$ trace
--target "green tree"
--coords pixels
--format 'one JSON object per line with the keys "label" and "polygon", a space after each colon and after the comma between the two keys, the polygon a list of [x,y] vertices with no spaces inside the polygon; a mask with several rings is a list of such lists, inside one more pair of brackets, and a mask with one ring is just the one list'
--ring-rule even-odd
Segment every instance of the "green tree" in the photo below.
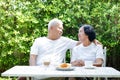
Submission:
{"label": "green tree", "polygon": [[[107,56],[108,54],[107,60],[108,60],[106,65],[115,67],[115,68],[120,70],[120,66],[119,62],[120,52],[119,53],[120,47],[119,48],[120,42],[120,36],[119,38],[120,32],[120,1],[116,0],[110,0],[106,1],[102,0],[25,0],[27,1],[21,0],[0,0],[0,56],[0,70],[2,71],[11,67],[15,65],[28,65],[29,58],[30,48],[35,38],[42,36],[46,36],[47,34],[47,25],[49,21],[50,20],[54,18],[58,18],[62,20],[64,24],[64,31],[63,36],[69,37],[73,39],[78,40],[77,37],[78,29],[80,25],[84,24],[88,24],[92,25],[95,29],[97,34],[97,38],[101,43],[102,41],[103,45],[107,47]],[[70,56],[68,53],[67,55],[68,61]]]}

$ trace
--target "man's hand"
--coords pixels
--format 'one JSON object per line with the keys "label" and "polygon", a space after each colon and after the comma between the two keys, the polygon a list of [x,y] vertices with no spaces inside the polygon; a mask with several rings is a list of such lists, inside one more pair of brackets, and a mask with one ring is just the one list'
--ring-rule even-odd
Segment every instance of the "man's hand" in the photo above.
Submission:
{"label": "man's hand", "polygon": [[93,42],[97,45],[100,44],[98,45],[102,45],[102,43],[95,39]]}

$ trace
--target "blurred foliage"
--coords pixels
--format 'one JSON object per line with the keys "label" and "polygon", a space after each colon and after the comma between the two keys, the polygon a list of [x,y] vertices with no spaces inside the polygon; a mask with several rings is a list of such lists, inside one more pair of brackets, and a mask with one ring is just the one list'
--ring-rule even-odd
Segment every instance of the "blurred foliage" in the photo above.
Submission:
{"label": "blurred foliage", "polygon": [[[103,45],[107,47],[107,53],[108,57],[112,55],[116,55],[120,56],[120,28],[120,1],[118,0],[0,0],[0,70],[1,72],[15,65],[28,65],[30,48],[35,38],[42,36],[46,36],[47,34],[47,25],[50,20],[54,18],[58,18],[62,20],[64,24],[64,32],[63,36],[65,36],[71,38],[75,40],[78,40],[77,36],[78,30],[80,25],[84,24],[88,24],[92,25],[95,29],[97,34],[97,38]],[[67,55],[68,61],[70,56],[68,53]],[[120,69],[119,66],[115,66],[119,69]]]}
{"label": "blurred foliage", "polygon": [[17,78],[2,78],[1,76],[0,80],[17,80]]}

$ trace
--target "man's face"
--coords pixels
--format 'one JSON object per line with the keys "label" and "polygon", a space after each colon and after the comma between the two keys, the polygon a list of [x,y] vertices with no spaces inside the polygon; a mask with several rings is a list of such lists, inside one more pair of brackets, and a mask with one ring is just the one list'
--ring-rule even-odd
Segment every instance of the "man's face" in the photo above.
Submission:
{"label": "man's face", "polygon": [[79,30],[78,37],[81,42],[85,41],[85,40],[89,37],[85,34],[84,29],[82,26]]}
{"label": "man's face", "polygon": [[52,28],[52,32],[53,36],[55,36],[57,38],[61,37],[61,36],[63,32],[63,26],[58,24],[59,25],[57,25],[53,27]]}

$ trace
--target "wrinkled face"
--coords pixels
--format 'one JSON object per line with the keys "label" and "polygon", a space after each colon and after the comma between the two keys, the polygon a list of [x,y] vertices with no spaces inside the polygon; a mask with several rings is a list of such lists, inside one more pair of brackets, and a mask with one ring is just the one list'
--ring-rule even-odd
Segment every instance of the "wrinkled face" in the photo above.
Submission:
{"label": "wrinkled face", "polygon": [[85,40],[89,37],[85,34],[84,29],[82,26],[79,30],[78,37],[81,42],[85,41]]}
{"label": "wrinkled face", "polygon": [[63,32],[63,25],[58,25],[60,24],[57,25],[53,27],[52,28],[52,35],[57,38],[61,37],[61,36]]}

